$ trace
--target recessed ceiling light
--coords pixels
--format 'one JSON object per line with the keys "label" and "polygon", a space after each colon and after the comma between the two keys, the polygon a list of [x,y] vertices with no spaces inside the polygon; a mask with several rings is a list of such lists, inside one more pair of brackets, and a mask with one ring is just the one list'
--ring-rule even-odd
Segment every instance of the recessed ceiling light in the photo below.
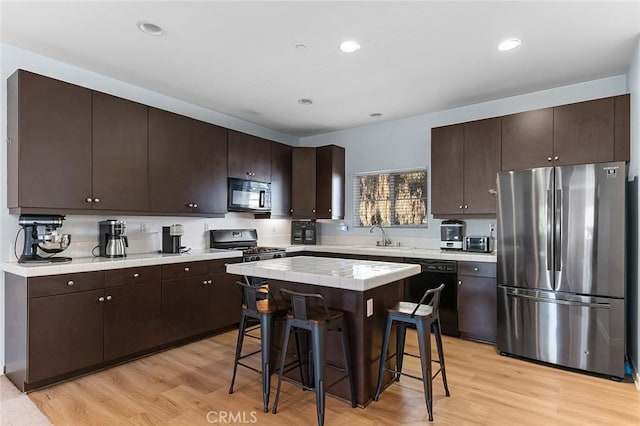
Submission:
{"label": "recessed ceiling light", "polygon": [[371,112],[370,117],[379,117],[383,115],[382,113],[377,112],[376,113],[372,113]]}
{"label": "recessed ceiling light", "polygon": [[311,105],[313,103],[312,99],[306,98],[301,98],[297,100],[298,103],[302,105]]}
{"label": "recessed ceiling light", "polygon": [[158,36],[163,34],[163,29],[159,26],[155,24],[145,21],[138,21],[137,26],[140,30],[146,34],[154,36]]}
{"label": "recessed ceiling light", "polygon": [[340,50],[343,52],[348,53],[352,53],[360,49],[361,45],[357,41],[353,40],[349,40],[342,42],[340,45]]}
{"label": "recessed ceiling light", "polygon": [[520,46],[522,42],[518,39],[516,38],[513,38],[505,40],[499,44],[498,49],[501,51],[506,51],[514,49]]}

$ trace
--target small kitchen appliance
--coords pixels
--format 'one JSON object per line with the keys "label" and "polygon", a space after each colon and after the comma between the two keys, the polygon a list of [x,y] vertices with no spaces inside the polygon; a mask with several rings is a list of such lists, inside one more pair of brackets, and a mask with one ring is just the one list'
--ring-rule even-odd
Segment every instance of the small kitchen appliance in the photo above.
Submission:
{"label": "small kitchen appliance", "polygon": [[186,250],[181,244],[181,238],[184,234],[183,225],[179,224],[175,224],[168,226],[162,226],[162,253],[180,253]]}
{"label": "small kitchen appliance", "polygon": [[441,239],[440,248],[444,250],[463,250],[464,235],[465,225],[464,221],[451,219],[443,221],[440,228],[441,232]]}
{"label": "small kitchen appliance", "polygon": [[470,236],[465,238],[465,250],[469,252],[473,252],[488,253],[492,251],[491,244],[491,238],[487,236]]}
{"label": "small kitchen appliance", "polygon": [[246,180],[234,178],[228,178],[228,211],[267,213],[271,211],[271,184],[269,183]]}
{"label": "small kitchen appliance", "polygon": [[19,222],[24,232],[24,242],[23,251],[18,260],[19,263],[42,263],[65,262],[71,261],[71,257],[53,256],[42,256],[37,252],[41,251],[47,254],[51,255],[62,252],[68,248],[71,238],[70,234],[59,234],[56,229],[61,227],[65,216],[63,215],[20,215]]}
{"label": "small kitchen appliance", "polygon": [[112,258],[126,257],[126,250],[128,247],[128,238],[125,234],[125,222],[113,219],[110,219],[99,222],[99,256],[103,257]]}
{"label": "small kitchen appliance", "polygon": [[291,221],[291,244],[316,245],[316,221]]}

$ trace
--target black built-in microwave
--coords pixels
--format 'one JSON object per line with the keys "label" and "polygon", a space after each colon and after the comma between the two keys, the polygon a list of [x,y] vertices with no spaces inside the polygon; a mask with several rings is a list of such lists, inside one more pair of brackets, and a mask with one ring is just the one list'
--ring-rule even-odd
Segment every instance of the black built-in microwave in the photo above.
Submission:
{"label": "black built-in microwave", "polygon": [[228,178],[228,211],[259,212],[271,212],[271,184],[269,183],[232,178]]}

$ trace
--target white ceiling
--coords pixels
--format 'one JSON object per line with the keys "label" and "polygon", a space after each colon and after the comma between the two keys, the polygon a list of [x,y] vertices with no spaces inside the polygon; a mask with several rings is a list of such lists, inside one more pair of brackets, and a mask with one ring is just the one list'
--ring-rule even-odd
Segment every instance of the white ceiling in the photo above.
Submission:
{"label": "white ceiling", "polygon": [[[608,76],[625,74],[640,31],[640,1],[503,2],[299,1],[295,2],[199,1],[194,2],[128,1],[39,2],[2,0],[0,41],[194,104],[294,136],[305,136],[456,107]],[[145,35],[135,26],[140,19],[150,21],[164,28],[166,34],[156,37]],[[498,52],[497,43],[510,36],[522,39],[522,46],[512,52]],[[350,38],[358,40],[363,48],[351,55],[338,51],[339,43]],[[298,105],[298,98],[313,98],[311,106]],[[368,114],[381,112],[384,116],[372,119]],[[306,45],[306,49],[295,49],[298,44]]]}

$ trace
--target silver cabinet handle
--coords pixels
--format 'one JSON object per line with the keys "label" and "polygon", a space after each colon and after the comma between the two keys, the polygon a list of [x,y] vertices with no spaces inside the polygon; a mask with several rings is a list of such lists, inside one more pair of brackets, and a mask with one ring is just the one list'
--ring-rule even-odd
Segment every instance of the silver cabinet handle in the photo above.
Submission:
{"label": "silver cabinet handle", "polygon": [[196,203],[194,203],[193,206],[193,208],[198,208],[198,204]]}
{"label": "silver cabinet handle", "polygon": [[93,199],[91,197],[87,197],[85,201],[88,203],[94,202],[93,201]]}
{"label": "silver cabinet handle", "polygon": [[550,161],[548,162],[552,161],[552,157],[548,157],[547,160],[548,161]]}
{"label": "silver cabinet handle", "polygon": [[328,211],[331,212],[332,210],[330,207]]}
{"label": "silver cabinet handle", "polygon": [[459,205],[459,209],[463,209],[463,205]]}
{"label": "silver cabinet handle", "polygon": [[186,206],[190,208],[193,208],[193,203],[187,203]]}
{"label": "silver cabinet handle", "polygon": [[189,267],[185,267],[184,270],[186,272],[190,271],[190,268]]}
{"label": "silver cabinet handle", "polygon": [[98,300],[100,302],[104,302],[105,298],[103,297],[99,297]]}
{"label": "silver cabinet handle", "polygon": [[139,276],[139,274],[138,273],[134,273],[133,276],[134,278],[138,278]]}
{"label": "silver cabinet handle", "polygon": [[71,280],[67,282],[68,287],[69,286],[73,286],[74,285],[74,281]]}
{"label": "silver cabinet handle", "polygon": [[555,161],[558,161],[559,159],[558,155],[557,157],[556,155],[554,158]]}
{"label": "silver cabinet handle", "polygon": [[459,287],[460,286],[462,285],[462,281],[460,279],[458,282]]}
{"label": "silver cabinet handle", "polygon": [[112,300],[112,296],[110,295],[109,294],[106,298],[107,302],[108,301]]}
{"label": "silver cabinet handle", "polygon": [[208,280],[208,284],[212,284],[212,280]]}
{"label": "silver cabinet handle", "polygon": [[468,209],[468,205],[464,205],[464,209]]}
{"label": "silver cabinet handle", "polygon": [[295,211],[292,209],[290,209],[290,212],[292,213]]}
{"label": "silver cabinet handle", "polygon": [[100,199],[99,198],[95,198],[93,201],[96,203],[99,203],[100,201]]}
{"label": "silver cabinet handle", "polygon": [[314,213],[317,211],[314,209],[311,211]]}
{"label": "silver cabinet handle", "polygon": [[474,267],[473,270],[477,272],[478,270],[479,272],[479,268],[478,267]]}

